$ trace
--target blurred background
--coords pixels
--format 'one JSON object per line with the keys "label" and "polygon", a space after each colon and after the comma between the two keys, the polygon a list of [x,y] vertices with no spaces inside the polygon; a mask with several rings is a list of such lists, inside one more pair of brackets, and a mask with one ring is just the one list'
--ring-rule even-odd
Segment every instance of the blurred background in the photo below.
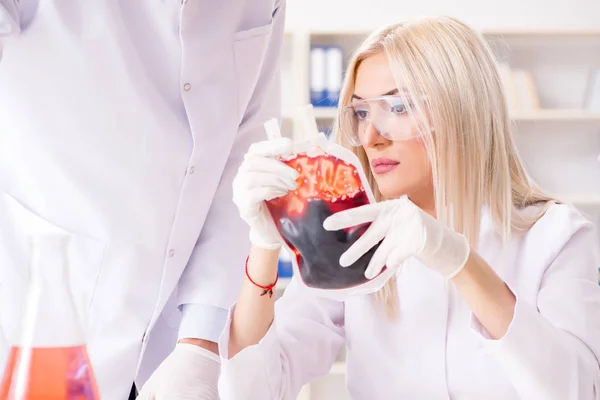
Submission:
{"label": "blurred background", "polygon": [[[349,56],[368,33],[380,26],[417,16],[446,15],[460,19],[482,33],[496,53],[503,83],[505,87],[519,151],[532,178],[544,188],[566,202],[571,202],[600,227],[600,0],[457,0],[450,2],[443,0],[402,1],[392,0],[288,0],[285,41],[282,64],[284,134],[292,135],[296,127],[293,119],[295,108],[310,103],[314,104],[320,130],[327,132],[332,124],[344,70]],[[346,399],[344,354],[342,353],[328,376],[305,387],[299,400]],[[282,253],[281,276],[289,276],[290,264]],[[280,279],[279,295],[285,290],[286,279]]]}

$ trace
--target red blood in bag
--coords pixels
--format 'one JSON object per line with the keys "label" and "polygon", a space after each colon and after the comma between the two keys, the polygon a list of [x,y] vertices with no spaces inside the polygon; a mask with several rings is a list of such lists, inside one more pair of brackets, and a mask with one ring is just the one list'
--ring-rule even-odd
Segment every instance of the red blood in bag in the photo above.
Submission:
{"label": "red blood in bag", "polygon": [[364,232],[370,224],[366,224],[337,231],[326,231],[323,227],[323,221],[331,215],[347,209],[369,204],[369,200],[361,183],[356,168],[340,159],[330,155],[325,154],[312,157],[301,155],[283,162],[293,167],[299,172],[299,187],[285,196],[267,202],[268,208],[281,234],[296,256],[302,281],[309,287],[325,289],[341,289],[355,286],[367,282],[364,273],[373,254],[379,245],[374,247],[349,267],[340,267],[339,258]]}

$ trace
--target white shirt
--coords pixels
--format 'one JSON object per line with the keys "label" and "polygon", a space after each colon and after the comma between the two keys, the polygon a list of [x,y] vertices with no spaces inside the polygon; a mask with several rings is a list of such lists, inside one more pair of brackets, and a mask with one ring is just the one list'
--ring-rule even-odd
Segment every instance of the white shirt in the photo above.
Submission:
{"label": "white shirt", "polygon": [[223,369],[219,386],[221,399],[293,399],[304,384],[327,374],[342,345],[347,346],[347,387],[353,400],[436,399],[493,399],[596,400],[600,398],[600,290],[597,279],[598,274],[597,239],[593,225],[568,205],[555,205],[527,232],[512,238],[503,264],[501,237],[493,230],[490,218],[484,214],[478,252],[506,282],[517,298],[514,317],[506,335],[499,340],[490,340],[457,290],[440,275],[413,259],[408,259],[397,275],[399,306],[398,319],[388,320],[383,306],[376,306],[372,296],[355,297],[343,302],[307,297],[300,292],[296,277],[276,305],[274,322],[259,344],[246,348],[228,361],[229,323],[220,339]]}
{"label": "white shirt", "polygon": [[[108,0],[98,1],[0,0],[0,111],[0,331],[11,344],[16,340],[26,282],[24,271],[27,265],[26,236],[46,228],[67,232],[72,238],[73,291],[88,334],[89,349],[103,399],[125,399],[139,368],[138,386],[171,350],[178,336],[217,340],[241,282],[249,242],[247,225],[240,219],[232,201],[231,182],[250,143],[266,138],[262,123],[280,114],[278,62],[282,48],[285,0],[176,1]],[[4,363],[7,343],[0,344],[0,368]]]}

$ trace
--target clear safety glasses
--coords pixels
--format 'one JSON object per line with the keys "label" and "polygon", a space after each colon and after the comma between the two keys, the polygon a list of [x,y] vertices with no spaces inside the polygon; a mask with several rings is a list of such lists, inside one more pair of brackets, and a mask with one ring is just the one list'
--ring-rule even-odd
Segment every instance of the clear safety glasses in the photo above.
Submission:
{"label": "clear safety glasses", "polygon": [[376,98],[355,100],[343,109],[342,124],[342,131],[349,141],[350,145],[357,147],[364,145],[367,141],[366,135],[368,131],[369,125],[372,125],[380,135],[392,141],[400,141],[409,140],[414,138],[420,136],[419,130],[415,125],[413,118],[409,115],[409,108],[413,107],[413,104],[404,102],[402,96],[385,96]]}

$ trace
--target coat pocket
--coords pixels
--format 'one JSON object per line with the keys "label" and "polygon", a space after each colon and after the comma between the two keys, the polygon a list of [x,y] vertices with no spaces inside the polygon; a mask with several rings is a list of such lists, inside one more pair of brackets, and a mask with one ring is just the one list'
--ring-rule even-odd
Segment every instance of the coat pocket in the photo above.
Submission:
{"label": "coat pocket", "polygon": [[233,46],[236,80],[238,97],[237,102],[239,118],[243,118],[244,115],[259,81],[261,71],[263,68],[271,36],[272,28],[272,23],[236,33],[235,32]]}

